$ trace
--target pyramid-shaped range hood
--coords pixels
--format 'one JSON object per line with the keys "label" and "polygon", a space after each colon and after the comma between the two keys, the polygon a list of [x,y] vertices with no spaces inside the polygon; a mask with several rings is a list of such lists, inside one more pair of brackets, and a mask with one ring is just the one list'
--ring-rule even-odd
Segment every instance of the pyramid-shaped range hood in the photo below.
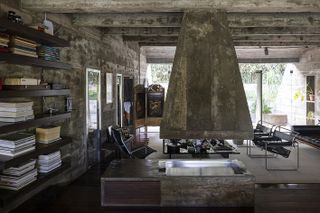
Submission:
{"label": "pyramid-shaped range hood", "polygon": [[225,13],[220,11],[189,11],[185,12],[179,37],[172,70],[166,101],[164,107],[164,112],[160,128],[160,138],[173,139],[199,139],[206,138],[229,139],[253,139],[253,130],[245,94],[242,82],[237,59],[231,36],[229,32],[227,19]]}

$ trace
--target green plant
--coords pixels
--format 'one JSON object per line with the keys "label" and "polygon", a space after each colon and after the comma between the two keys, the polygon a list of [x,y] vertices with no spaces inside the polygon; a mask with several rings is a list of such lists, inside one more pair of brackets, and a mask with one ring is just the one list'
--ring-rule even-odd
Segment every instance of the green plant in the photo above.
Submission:
{"label": "green plant", "polygon": [[309,86],[311,85],[307,85],[307,95],[314,95],[314,93],[311,87]]}
{"label": "green plant", "polygon": [[[262,112],[263,114],[267,114],[272,112],[271,109],[272,109],[269,105],[265,103],[265,100],[263,100]],[[252,104],[250,108],[251,108],[251,113],[255,113],[256,111],[256,104],[255,102],[253,103]]]}
{"label": "green plant", "polygon": [[301,100],[299,101],[304,101],[305,97],[302,91],[300,90],[302,89],[297,89],[299,90],[296,90],[294,94],[293,99],[296,101]]}
{"label": "green plant", "polygon": [[313,120],[314,118],[314,112],[310,111],[307,113],[307,119],[309,120]]}

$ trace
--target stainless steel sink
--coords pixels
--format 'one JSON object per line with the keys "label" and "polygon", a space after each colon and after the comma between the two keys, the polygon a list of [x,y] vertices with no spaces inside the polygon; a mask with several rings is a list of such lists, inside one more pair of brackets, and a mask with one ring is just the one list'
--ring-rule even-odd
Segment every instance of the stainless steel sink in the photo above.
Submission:
{"label": "stainless steel sink", "polygon": [[235,169],[241,168],[242,167],[241,162],[240,162],[236,160],[169,160],[165,162],[166,175],[169,176],[231,176],[236,175]]}

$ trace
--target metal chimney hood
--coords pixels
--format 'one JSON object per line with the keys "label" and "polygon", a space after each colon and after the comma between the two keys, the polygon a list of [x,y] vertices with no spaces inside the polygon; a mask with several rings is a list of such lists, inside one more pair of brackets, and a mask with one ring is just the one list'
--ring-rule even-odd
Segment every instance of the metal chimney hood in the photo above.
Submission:
{"label": "metal chimney hood", "polygon": [[229,32],[227,19],[225,13],[220,11],[189,11],[184,14],[173,65],[166,101],[164,107],[164,112],[160,127],[160,138],[169,139],[199,139],[206,138],[229,139],[253,139],[253,130],[245,94],[239,70],[238,63],[231,35]]}

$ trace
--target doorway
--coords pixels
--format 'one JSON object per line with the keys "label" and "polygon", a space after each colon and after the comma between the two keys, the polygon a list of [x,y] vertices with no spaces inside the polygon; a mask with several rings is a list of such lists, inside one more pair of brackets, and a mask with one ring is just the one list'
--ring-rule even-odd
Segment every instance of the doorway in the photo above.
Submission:
{"label": "doorway", "polygon": [[133,125],[133,108],[134,94],[133,89],[134,91],[134,81],[133,77],[124,77],[123,80],[123,97],[124,101],[123,103],[124,107],[123,116],[123,125],[124,127],[128,127]]}
{"label": "doorway", "polygon": [[88,157],[88,166],[90,167],[96,163],[100,161],[100,140],[101,118],[101,75],[100,70],[88,68],[86,70],[86,121],[87,119],[86,125]]}
{"label": "doorway", "polygon": [[116,100],[117,98],[116,103],[116,124],[121,127],[123,126],[123,88],[123,81],[122,74],[117,74],[116,77]]}

